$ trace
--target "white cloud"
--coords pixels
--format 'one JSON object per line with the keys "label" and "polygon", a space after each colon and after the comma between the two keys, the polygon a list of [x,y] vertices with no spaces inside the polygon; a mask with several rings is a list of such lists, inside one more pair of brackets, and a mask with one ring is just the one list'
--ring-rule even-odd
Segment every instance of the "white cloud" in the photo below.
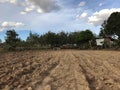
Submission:
{"label": "white cloud", "polygon": [[103,6],[105,4],[101,3],[100,2],[99,6]]}
{"label": "white cloud", "polygon": [[82,7],[83,5],[84,7],[86,3],[87,2],[84,1],[80,2],[78,6]]}
{"label": "white cloud", "polygon": [[26,14],[28,13],[24,11],[23,11],[19,13],[23,15]]}
{"label": "white cloud", "polygon": [[43,10],[39,8],[40,9],[37,9],[38,14],[39,13],[43,13]]}
{"label": "white cloud", "polygon": [[59,7],[57,0],[0,0],[0,3],[9,3],[14,4],[20,6],[21,6],[25,9],[21,12],[19,13],[24,14],[31,12],[32,11],[37,11],[39,13],[43,13],[44,11],[44,13],[58,10],[60,9],[60,5]]}
{"label": "white cloud", "polygon": [[87,17],[88,14],[84,12],[84,14],[83,12],[80,16],[80,18],[84,18]]}
{"label": "white cloud", "polygon": [[17,0],[0,0],[0,3],[9,3],[16,4],[17,2]]}
{"label": "white cloud", "polygon": [[105,19],[106,21],[110,15],[114,12],[120,12],[120,8],[113,8],[111,9],[104,9],[94,13],[93,14],[92,16],[88,17],[88,22],[96,26],[101,25]]}
{"label": "white cloud", "polygon": [[20,22],[9,22],[5,21],[0,25],[3,27],[17,27],[25,25],[24,24]]}
{"label": "white cloud", "polygon": [[81,18],[81,20],[86,22],[87,19],[88,21],[88,13],[84,12],[81,14],[76,16],[76,20],[80,20]]}
{"label": "white cloud", "polygon": [[30,6],[25,8],[25,12],[29,12],[35,9],[35,6],[33,5]]}
{"label": "white cloud", "polygon": [[0,31],[3,31],[5,29],[15,28],[24,26],[26,24],[24,24],[20,22],[9,22],[5,21],[1,23],[0,27]]}
{"label": "white cloud", "polygon": [[[59,10],[60,9],[60,6],[57,4],[57,0],[25,0],[24,4],[23,4],[25,8],[23,12],[21,12],[21,14],[25,14],[25,11],[27,13],[32,11],[37,11],[38,13],[43,13],[44,12],[45,13],[45,12],[51,12],[51,11]],[[24,13],[23,13],[24,12]]]}

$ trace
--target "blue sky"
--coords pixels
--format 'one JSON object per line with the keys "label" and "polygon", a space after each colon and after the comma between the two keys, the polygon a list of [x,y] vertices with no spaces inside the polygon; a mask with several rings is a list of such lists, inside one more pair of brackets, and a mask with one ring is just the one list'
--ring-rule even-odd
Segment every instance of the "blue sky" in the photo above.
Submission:
{"label": "blue sky", "polygon": [[100,27],[104,20],[105,20],[109,17],[112,12],[116,12],[116,11],[120,12],[120,0],[0,0],[0,39],[4,40],[6,30],[13,29],[15,29],[22,39],[26,39],[26,38],[31,30],[32,32],[42,34],[48,31],[58,32],[62,31],[69,32],[84,30],[89,29],[95,33],[98,34],[100,30]]}

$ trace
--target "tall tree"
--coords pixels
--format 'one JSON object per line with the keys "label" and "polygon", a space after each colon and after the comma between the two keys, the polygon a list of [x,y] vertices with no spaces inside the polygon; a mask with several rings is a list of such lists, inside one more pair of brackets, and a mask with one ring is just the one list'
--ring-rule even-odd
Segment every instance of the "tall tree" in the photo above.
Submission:
{"label": "tall tree", "polygon": [[36,45],[40,43],[40,39],[39,35],[35,33],[34,35],[32,32],[30,32],[28,38],[27,36],[26,42],[32,46],[36,44]]}
{"label": "tall tree", "polygon": [[58,35],[57,37],[56,33],[54,33],[50,31],[49,32],[44,35],[44,37],[47,45],[48,44],[52,46],[55,46],[59,44]]}
{"label": "tall tree", "polygon": [[1,45],[2,41],[0,38],[0,43]]}
{"label": "tall tree", "polygon": [[62,31],[63,32],[58,33],[57,36],[59,40],[58,44],[59,43],[61,45],[62,45],[67,43],[68,35],[68,34]]}
{"label": "tall tree", "polygon": [[8,30],[6,33],[6,37],[5,42],[8,49],[9,50],[15,50],[17,46],[17,45],[20,40],[18,37],[18,35],[15,30]]}
{"label": "tall tree", "polygon": [[85,30],[87,31],[82,31],[80,32],[78,37],[77,40],[78,44],[85,43],[92,39],[93,39],[94,35],[90,30]]}
{"label": "tall tree", "polygon": [[119,40],[120,38],[120,12],[115,12],[113,13],[112,13],[106,22],[106,23],[101,24],[104,26],[102,26],[102,30],[105,34],[106,35],[112,35],[110,36],[115,35],[119,36]]}
{"label": "tall tree", "polygon": [[77,44],[77,37],[79,36],[79,32],[72,32],[70,33],[69,34],[68,39],[68,43],[71,44]]}
{"label": "tall tree", "polygon": [[106,35],[105,30],[106,32],[106,28],[107,22],[105,19],[103,23],[101,26],[99,36],[101,37],[105,37]]}

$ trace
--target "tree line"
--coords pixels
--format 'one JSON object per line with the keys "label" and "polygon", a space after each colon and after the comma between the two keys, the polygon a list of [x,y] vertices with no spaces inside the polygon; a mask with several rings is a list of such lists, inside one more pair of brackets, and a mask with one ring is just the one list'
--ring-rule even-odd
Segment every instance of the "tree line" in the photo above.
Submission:
{"label": "tree line", "polygon": [[1,44],[2,47],[7,50],[21,50],[38,49],[45,49],[58,47],[63,48],[76,48],[87,49],[96,47],[96,44],[95,39],[97,38],[101,38],[108,37],[108,36],[114,39],[115,39],[116,36],[119,38],[115,40],[117,46],[120,47],[120,12],[115,12],[111,14],[107,20],[105,20],[101,26],[100,32],[98,37],[90,30],[79,31],[73,32],[68,33],[63,31],[58,33],[56,33],[49,31],[46,33],[42,35],[38,35],[40,34],[30,32],[29,35],[26,40],[22,40],[16,32],[15,30],[8,30],[6,33],[5,42]]}
{"label": "tree line", "polygon": [[6,35],[4,45],[3,45],[6,50],[21,50],[25,49],[23,50],[34,49],[45,49],[58,47],[63,48],[77,48],[81,46],[85,46],[85,45],[87,46],[83,48],[88,48],[91,46],[89,45],[88,45],[90,40],[94,39],[95,37],[95,35],[90,30],[80,31],[68,33],[61,31],[63,32],[56,33],[49,31],[43,35],[38,35],[40,34],[30,32],[29,35],[26,40],[22,40],[16,32],[15,30],[8,30],[6,33]]}

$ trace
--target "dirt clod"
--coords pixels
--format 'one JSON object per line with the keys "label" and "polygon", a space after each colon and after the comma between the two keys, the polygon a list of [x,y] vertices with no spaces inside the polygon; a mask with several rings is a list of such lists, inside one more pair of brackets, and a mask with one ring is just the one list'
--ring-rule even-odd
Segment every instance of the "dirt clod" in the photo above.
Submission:
{"label": "dirt clod", "polygon": [[28,51],[16,52],[2,53],[0,56],[0,90],[120,90],[120,52],[112,51],[91,51],[65,50],[60,50],[58,51]]}

